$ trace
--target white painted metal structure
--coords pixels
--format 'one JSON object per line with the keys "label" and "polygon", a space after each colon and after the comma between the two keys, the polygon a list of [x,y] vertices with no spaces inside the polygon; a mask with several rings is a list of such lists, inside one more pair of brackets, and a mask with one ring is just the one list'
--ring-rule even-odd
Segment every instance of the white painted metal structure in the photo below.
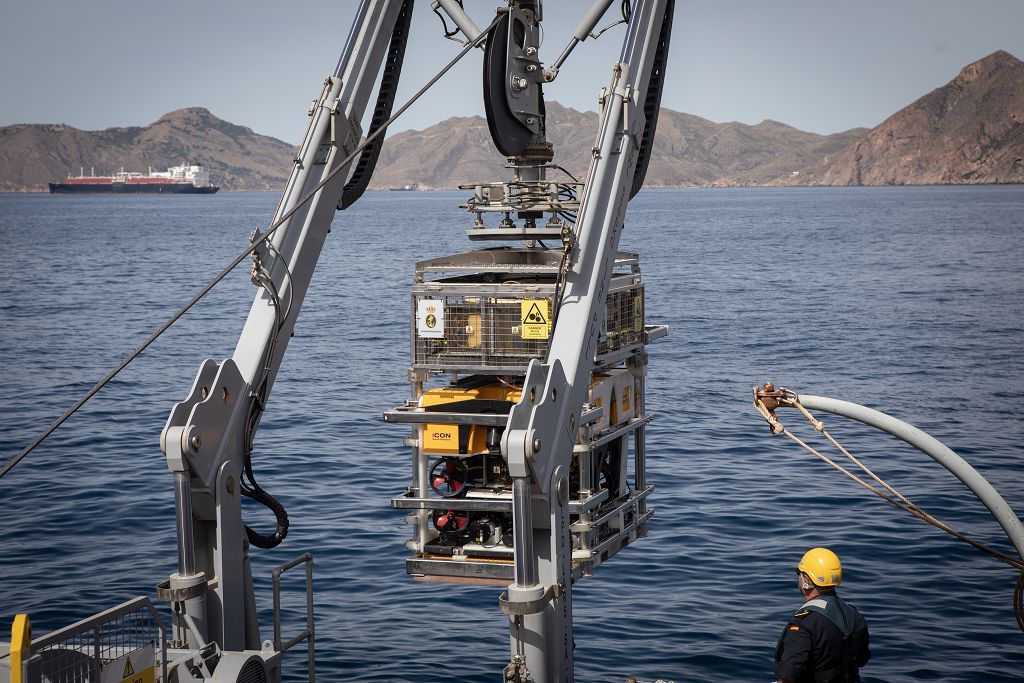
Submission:
{"label": "white painted metal structure", "polygon": [[[178,508],[179,568],[165,588],[179,606],[176,627],[188,636],[183,650],[194,652],[195,676],[206,678],[228,652],[261,654],[239,493],[248,446],[279,368],[314,268],[341,197],[348,171],[337,168],[362,139],[359,127],[403,2],[399,0],[364,0],[336,73],[328,78],[311,112],[310,124],[276,214],[274,224],[284,219],[254,270],[262,284],[231,359],[204,363],[188,398],[174,408],[160,439],[174,477]],[[643,108],[668,0],[637,0],[633,5],[622,50],[602,102],[600,129],[580,208],[577,240],[571,252],[547,362],[530,364],[522,401],[511,413],[501,448],[514,479],[515,579],[503,608],[510,614],[512,663],[509,673],[526,681],[569,681],[573,679],[570,549],[565,491],[575,432],[586,397],[607,291],[646,124]],[[476,27],[455,2],[442,5],[469,36],[479,37]],[[595,24],[609,4],[598,0],[587,21]],[[273,657],[267,657],[270,677],[277,676]],[[539,15],[538,1],[527,7]],[[312,200],[301,200],[315,189]]]}
{"label": "white painted metal structure", "polygon": [[[157,597],[173,603],[173,640],[160,664],[168,679],[257,683],[280,680],[281,652],[297,642],[282,643],[280,636],[261,642],[248,555],[250,544],[272,548],[287,534],[287,517],[279,503],[257,484],[249,460],[253,440],[335,212],[359,196],[347,189],[357,151],[371,143],[360,128],[378,76],[383,75],[372,126],[382,132],[387,123],[376,119],[388,88],[389,71],[399,71],[412,0],[362,0],[341,59],[309,111],[309,125],[267,236],[257,231],[252,235],[253,281],[259,289],[231,359],[204,361],[186,399],[174,406],[159,439],[173,477],[177,514],[178,570],[157,587]],[[649,98],[653,72],[663,69],[667,37],[662,27],[673,0],[633,0],[622,49],[601,103],[600,127],[572,239],[564,237],[565,257],[558,271],[557,317],[545,362],[532,361],[526,371],[522,402],[512,408],[499,449],[511,475],[515,578],[500,606],[510,617],[511,655],[504,680],[573,681],[572,632],[572,563],[567,496],[570,462],[591,376],[626,206],[643,176],[642,152],[655,128],[644,112],[657,112],[659,97]],[[481,32],[459,2],[439,0],[436,4],[468,39],[463,54],[487,40],[503,48],[489,52],[485,66],[493,87],[484,102],[501,101],[503,107],[490,131],[497,147],[509,149],[518,182],[543,183],[552,152],[543,137],[541,83],[553,81],[575,44],[585,39],[612,2],[595,0],[552,70],[542,71],[539,55],[541,0],[511,0],[498,9],[498,18]],[[241,495],[259,500],[276,513],[279,528],[269,537],[248,529],[242,521]],[[645,520],[642,497],[630,500],[632,525]],[[636,459],[642,463],[643,420],[628,428],[637,434]],[[308,556],[282,566],[275,574],[303,563],[311,570]],[[312,680],[312,625],[301,638],[309,638]],[[536,212],[519,210],[530,225]],[[639,466],[636,487],[645,488]],[[634,373],[642,387],[643,367]]]}
{"label": "white painted metal structure", "polygon": [[[360,126],[376,77],[381,69],[395,22],[403,3],[398,0],[369,0],[363,2],[337,71],[327,79],[310,112],[310,122],[274,218],[274,224],[291,214],[274,234],[262,256],[268,285],[260,288],[231,359],[204,362],[187,399],[174,407],[160,439],[174,478],[178,513],[179,569],[169,580],[168,596],[184,608],[176,614],[175,628],[187,634],[182,650],[195,652],[196,678],[211,680],[225,652],[240,652],[265,657],[270,681],[279,677],[277,658],[263,652],[260,642],[240,499],[245,454],[280,365],[316,264],[338,206],[348,173],[347,168],[338,169],[362,139]],[[302,203],[305,194],[317,190],[311,200]]]}
{"label": "white painted metal structure", "polygon": [[516,581],[508,590],[509,603],[525,604],[521,620],[511,614],[512,656],[521,656],[536,681],[571,681],[573,666],[572,614],[568,517],[564,494],[575,427],[579,423],[591,371],[613,262],[617,250],[645,126],[643,107],[667,2],[657,0],[635,3],[621,55],[603,103],[599,132],[581,203],[577,244],[565,282],[558,321],[554,329],[547,363],[531,363],[525,382],[522,402],[514,407],[502,443],[514,481],[514,510],[516,525]]}
{"label": "white painted metal structure", "polygon": [[[540,70],[539,45],[540,0],[511,0],[498,11],[509,33],[500,35],[497,20],[482,32],[457,0],[436,0],[435,9],[445,12],[467,39],[463,55],[487,40],[507,39],[506,54],[487,53],[492,98],[509,98],[508,109],[488,118],[495,146],[513,149],[514,184],[481,183],[468,206],[477,216],[473,239],[526,240],[527,249],[500,252],[555,277],[532,287],[551,287],[557,314],[544,360],[531,359],[515,389],[520,398],[501,425],[498,415],[450,415],[451,424],[502,428],[499,454],[507,467],[510,495],[499,500],[465,499],[452,505],[480,511],[495,505],[512,514],[513,581],[499,601],[510,625],[510,658],[503,680],[566,683],[573,680],[572,584],[575,577],[597,565],[587,541],[569,526],[589,527],[588,511],[612,497],[612,486],[587,500],[570,498],[573,456],[595,445],[578,442],[580,427],[598,420],[600,411],[588,403],[588,389],[598,365],[598,343],[617,266],[631,263],[637,270],[624,287],[639,287],[638,260],[617,251],[627,205],[643,178],[657,115],[673,0],[632,0],[625,38],[609,87],[602,92],[599,129],[582,195],[571,200],[579,214],[571,231],[554,219],[560,193],[543,209],[550,149],[543,137],[541,82],[551,83],[576,44],[586,39],[613,0],[596,0],[551,68]],[[252,235],[253,282],[260,288],[231,359],[204,362],[187,398],[174,406],[160,438],[173,477],[177,509],[178,571],[157,587],[157,596],[174,604],[172,644],[158,649],[120,640],[114,658],[102,659],[100,630],[131,613],[152,614],[151,630],[164,631],[148,599],[140,598],[40,639],[16,680],[42,681],[81,674],[91,679],[115,662],[120,673],[136,653],[146,651],[146,670],[160,669],[159,680],[258,683],[281,680],[281,653],[302,640],[308,640],[310,681],[314,676],[310,555],[302,556],[274,570],[275,592],[282,572],[303,565],[307,575],[307,623],[305,632],[283,643],[275,594],[275,637],[261,643],[248,558],[249,543],[270,548],[286,536],[287,518],[279,504],[257,485],[249,463],[251,444],[336,210],[359,198],[345,186],[361,177],[350,169],[357,152],[371,142],[359,129],[376,80],[383,71],[373,127],[382,134],[393,101],[385,104],[389,75],[399,70],[413,0],[363,0],[340,61],[311,108],[309,126],[268,234]],[[1021,553],[1024,535],[1020,520],[984,479],[948,449],[912,427],[864,407],[821,397],[803,396],[805,406],[862,420],[919,447],[953,472],[985,502]],[[641,339],[600,368],[625,363],[636,384],[636,419],[600,437],[608,441],[634,432],[635,484],[611,512],[621,514],[613,552],[635,539],[648,518],[644,500],[650,489],[643,480],[645,414],[643,410],[644,344],[657,335],[640,323]],[[415,484],[397,507],[416,510],[412,549],[423,552],[429,540],[426,461],[414,437]],[[275,512],[279,528],[269,537],[250,531],[242,521],[240,495],[260,500]],[[534,237],[561,238],[564,251],[531,252]],[[497,231],[477,231],[487,211],[503,211],[506,219]],[[446,257],[446,267],[459,269],[485,251]],[[387,413],[408,423],[416,405]],[[43,655],[62,662],[60,675],[46,669]],[[547,211],[553,214],[548,226],[538,229],[534,221]],[[511,224],[510,213],[527,220],[522,229]],[[504,135],[520,123],[529,134]],[[522,203],[510,209],[512,187]]]}

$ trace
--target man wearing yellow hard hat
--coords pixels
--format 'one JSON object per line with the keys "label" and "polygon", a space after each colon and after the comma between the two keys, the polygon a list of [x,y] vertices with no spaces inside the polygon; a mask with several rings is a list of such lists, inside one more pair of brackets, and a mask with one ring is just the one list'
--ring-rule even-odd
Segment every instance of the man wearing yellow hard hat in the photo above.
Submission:
{"label": "man wearing yellow hard hat", "polygon": [[797,567],[797,584],[805,602],[788,622],[778,642],[775,653],[776,675],[778,683],[856,683],[860,681],[859,668],[865,665],[870,657],[868,628],[859,611],[836,594],[836,587],[842,582],[842,566],[836,554],[826,548],[814,548],[805,553]]}

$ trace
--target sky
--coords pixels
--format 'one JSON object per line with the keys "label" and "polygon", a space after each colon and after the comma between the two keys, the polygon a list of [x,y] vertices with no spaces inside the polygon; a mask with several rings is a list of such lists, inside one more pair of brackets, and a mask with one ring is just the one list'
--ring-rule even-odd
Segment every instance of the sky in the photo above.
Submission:
{"label": "sky", "polygon": [[[228,121],[297,145],[305,130],[307,107],[338,60],[358,3],[354,0],[297,0],[288,3],[263,0],[100,0],[0,0],[0,126],[18,123],[62,123],[86,130],[147,125],[176,108],[199,106]],[[1024,60],[1024,0],[677,0],[663,106],[716,121],[755,124],[767,118],[821,134],[875,125],[919,97],[954,78],[962,67],[999,49]],[[545,87],[546,98],[580,110],[595,110],[598,90],[607,83],[624,34],[621,25],[577,47],[555,82]],[[481,52],[473,51],[388,131],[422,129],[448,117],[481,114]],[[418,0],[397,102],[402,103],[460,50],[459,44],[442,38],[440,23],[430,10],[431,0]],[[542,59],[553,63],[591,0],[546,0]],[[468,12],[481,27],[491,20],[497,0],[464,0]],[[618,16],[616,1],[601,27]]]}

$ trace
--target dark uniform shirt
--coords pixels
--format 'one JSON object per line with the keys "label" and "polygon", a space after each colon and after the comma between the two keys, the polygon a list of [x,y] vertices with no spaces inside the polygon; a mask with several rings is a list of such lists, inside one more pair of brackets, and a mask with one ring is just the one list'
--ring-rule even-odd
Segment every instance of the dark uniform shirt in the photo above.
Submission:
{"label": "dark uniform shirt", "polygon": [[[808,602],[791,618],[780,638],[775,655],[777,678],[795,683],[853,683],[861,681],[857,670],[870,659],[868,628],[865,621],[857,609],[834,595],[827,594]],[[829,616],[813,609],[812,603],[818,607],[829,607],[828,613],[839,617],[848,632],[848,636]]]}

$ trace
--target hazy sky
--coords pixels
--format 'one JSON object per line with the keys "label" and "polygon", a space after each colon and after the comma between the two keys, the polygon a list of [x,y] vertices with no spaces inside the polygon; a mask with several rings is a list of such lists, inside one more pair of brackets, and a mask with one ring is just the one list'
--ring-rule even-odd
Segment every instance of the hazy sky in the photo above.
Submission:
{"label": "hazy sky", "polygon": [[[307,105],[337,61],[357,5],[356,0],[273,2],[254,0],[99,0],[0,0],[0,123],[64,123],[87,130],[149,124],[167,112],[187,106],[204,106],[221,118],[296,144],[305,130]],[[777,120],[804,130],[825,133],[878,124],[901,107],[953,78],[963,66],[1001,48],[1024,59],[1024,0],[678,0],[664,106],[719,122]],[[622,27],[580,45],[546,96],[580,110],[596,109],[596,93],[607,81],[622,39]],[[450,116],[480,114],[480,51],[473,52],[391,130],[425,127]],[[431,0],[418,0],[399,102],[417,89],[460,48],[440,36],[440,23],[430,11]],[[547,0],[542,58],[549,63],[557,57],[589,0]],[[466,8],[481,26],[492,18],[496,0],[465,0]],[[614,6],[602,26],[619,11]]]}

